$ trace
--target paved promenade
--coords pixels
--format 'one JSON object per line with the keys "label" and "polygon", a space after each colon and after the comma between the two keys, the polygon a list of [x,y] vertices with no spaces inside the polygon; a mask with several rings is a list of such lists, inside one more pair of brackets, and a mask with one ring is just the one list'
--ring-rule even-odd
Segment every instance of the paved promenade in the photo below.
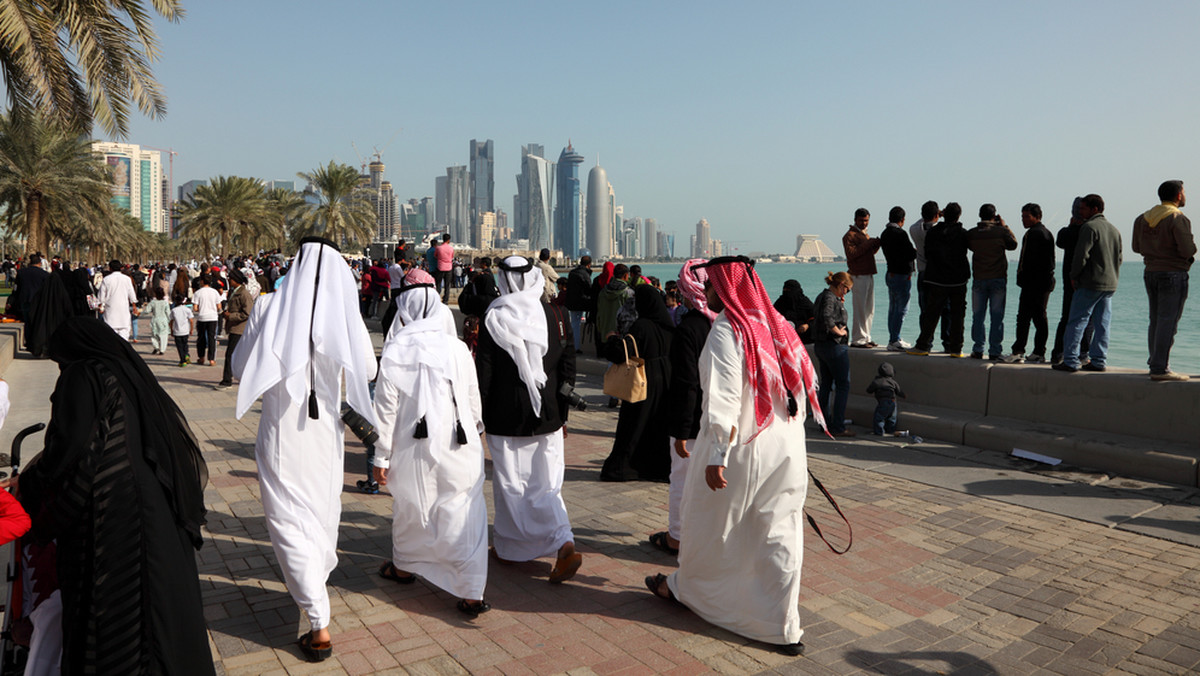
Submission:
{"label": "paved promenade", "polygon": [[[210,466],[208,540],[199,555],[206,616],[219,673],[230,674],[593,674],[852,674],[1186,674],[1200,669],[1200,497],[1195,489],[1127,480],[1072,468],[1052,470],[1001,455],[932,442],[914,445],[867,436],[846,443],[809,439],[810,466],[837,498],[854,526],[854,547],[845,557],[831,554],[807,525],[802,616],[808,653],[796,659],[708,625],[682,607],[651,597],[641,582],[647,574],[671,571],[675,562],[646,543],[648,535],[666,527],[666,485],[600,483],[599,467],[611,444],[617,412],[601,407],[597,376],[586,377],[583,390],[594,408],[570,421],[564,495],[585,564],[577,577],[562,586],[545,582],[552,560],[490,568],[487,595],[494,610],[472,621],[455,610],[453,597],[421,582],[406,587],[380,579],[375,572],[390,553],[390,497],[361,495],[352,486],[362,477],[363,449],[354,439],[347,444],[339,565],[330,580],[335,658],[319,665],[302,662],[293,642],[307,624],[287,594],[267,538],[253,457],[257,409],[240,422],[232,417],[236,390],[213,390],[221,366],[177,368],[170,357],[151,357],[145,341],[137,347],[187,414]],[[13,411],[0,437],[4,448],[22,425],[47,418],[57,366],[22,355],[3,374],[13,387]],[[833,540],[844,538],[844,528],[814,489],[807,505]],[[26,446],[29,455],[40,446],[40,434]]]}

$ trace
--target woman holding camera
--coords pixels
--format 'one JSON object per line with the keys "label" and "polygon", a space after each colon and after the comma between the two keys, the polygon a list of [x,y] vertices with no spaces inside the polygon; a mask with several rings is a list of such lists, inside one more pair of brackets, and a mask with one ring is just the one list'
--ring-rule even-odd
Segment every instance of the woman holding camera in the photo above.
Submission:
{"label": "woman holding camera", "polygon": [[[848,399],[850,382],[850,368],[848,350],[847,314],[843,299],[853,285],[850,274],[843,271],[828,274],[825,280],[829,288],[819,293],[815,301],[815,316],[813,329],[814,347],[820,366],[820,378],[819,401],[830,435],[837,437],[853,437],[856,433],[845,428],[845,412]],[[835,392],[831,409],[830,404],[831,389]]]}

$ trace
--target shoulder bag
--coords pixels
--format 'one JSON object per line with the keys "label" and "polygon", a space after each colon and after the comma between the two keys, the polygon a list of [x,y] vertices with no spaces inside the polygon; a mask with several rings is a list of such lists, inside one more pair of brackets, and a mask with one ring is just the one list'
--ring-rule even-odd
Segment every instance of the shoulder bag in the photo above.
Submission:
{"label": "shoulder bag", "polygon": [[[603,391],[606,395],[617,398],[630,403],[637,403],[646,399],[647,391],[647,381],[645,371],[645,360],[639,357],[636,341],[633,336],[627,335],[622,338],[622,343],[625,353],[625,362],[620,364],[613,363],[605,373]],[[629,350],[627,340],[633,344],[633,356],[629,356]]]}

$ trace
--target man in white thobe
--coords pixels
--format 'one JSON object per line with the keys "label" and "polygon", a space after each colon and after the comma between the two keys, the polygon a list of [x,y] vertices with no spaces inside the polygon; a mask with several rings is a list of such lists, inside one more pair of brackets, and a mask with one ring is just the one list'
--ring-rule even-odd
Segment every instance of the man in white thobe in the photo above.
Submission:
{"label": "man in white thobe", "polygon": [[581,566],[583,556],[575,551],[574,538],[561,494],[564,472],[563,433],[568,407],[560,388],[563,383],[574,385],[575,359],[570,322],[565,312],[560,315],[540,300],[544,288],[541,272],[530,260],[514,256],[499,263],[498,285],[501,295],[490,304],[481,327],[476,356],[487,441],[493,462],[494,516],[493,541],[495,556],[502,561],[527,561],[554,554],[557,559],[548,579],[555,584],[571,578]]}
{"label": "man in white thobe", "polygon": [[647,577],[646,584],[657,596],[674,597],[709,622],[746,637],[778,646],[786,654],[802,654],[798,603],[803,550],[802,511],[808,486],[803,409],[796,400],[807,391],[810,401],[816,401],[815,374],[795,331],[774,309],[748,259],[732,257],[712,260],[708,267],[707,298],[710,308],[720,313],[714,321],[700,359],[700,378],[704,401],[700,432],[692,449],[685,489],[678,572]]}
{"label": "man in white thobe", "polygon": [[129,340],[132,323],[131,308],[137,305],[137,298],[131,278],[121,272],[121,263],[114,259],[109,264],[110,273],[105,275],[99,286],[98,299],[102,307],[102,317],[106,324],[125,340]]}
{"label": "man in white thobe", "polygon": [[343,483],[344,425],[340,417],[343,375],[349,405],[374,424],[374,414],[367,385],[377,371],[374,351],[367,329],[357,311],[357,288],[347,264],[331,241],[312,237],[303,239],[295,262],[278,291],[258,301],[234,354],[233,370],[240,380],[236,415],[241,418],[261,395],[262,411],[255,448],[264,512],[272,544],[290,593],[307,615],[312,630],[300,638],[300,649],[311,662],[331,656],[330,603],[325,581],[337,564],[336,545],[341,509],[340,494]]}
{"label": "man in white thobe", "polygon": [[487,573],[487,541],[488,519],[484,495],[484,456],[480,433],[483,429],[481,404],[475,367],[469,349],[456,335],[451,310],[439,300],[432,276],[423,270],[410,271],[394,302],[398,308],[383,350],[375,393],[375,409],[379,425],[374,460],[376,482],[388,486],[393,496],[393,557],[379,569],[381,577],[401,583],[411,583],[417,575],[459,598],[458,610],[473,617],[491,608],[483,599]]}

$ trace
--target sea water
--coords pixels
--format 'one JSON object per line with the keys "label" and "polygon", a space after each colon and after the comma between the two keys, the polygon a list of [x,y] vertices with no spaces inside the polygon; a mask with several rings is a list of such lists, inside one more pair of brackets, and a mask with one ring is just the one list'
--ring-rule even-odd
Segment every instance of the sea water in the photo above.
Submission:
{"label": "sea water", "polygon": [[[1148,301],[1143,280],[1144,264],[1139,260],[1123,262],[1118,290],[1113,297],[1108,358],[1108,366],[1148,371],[1147,358]],[[755,268],[772,300],[778,297],[786,280],[793,279],[799,281],[805,293],[811,300],[826,287],[824,280],[828,273],[847,269],[844,263],[759,263]],[[1185,306],[1171,355],[1171,368],[1178,372],[1195,375],[1200,373],[1200,293]],[[875,310],[871,334],[874,341],[882,346],[887,343],[888,290],[884,278],[884,265],[879,262],[880,273],[875,276]],[[1003,351],[1008,354],[1015,339],[1016,317],[1020,290],[1015,283],[1015,262],[1010,261],[1005,311]],[[1047,359],[1053,347],[1054,333],[1061,315],[1062,297],[1062,279],[1056,279],[1056,288],[1051,294],[1047,309],[1049,328]],[[914,285],[900,338],[914,344],[919,333],[919,313],[914,273]],[[659,277],[662,283],[678,277],[681,265],[677,264],[642,264],[642,275]],[[964,351],[971,351],[972,295],[968,289],[964,336]],[[1027,354],[1033,351],[1034,330],[1031,325],[1026,348]],[[847,312],[851,314],[851,299],[847,297]],[[940,349],[940,343],[935,336],[934,349]],[[1061,266],[1055,276],[1061,278]]]}

